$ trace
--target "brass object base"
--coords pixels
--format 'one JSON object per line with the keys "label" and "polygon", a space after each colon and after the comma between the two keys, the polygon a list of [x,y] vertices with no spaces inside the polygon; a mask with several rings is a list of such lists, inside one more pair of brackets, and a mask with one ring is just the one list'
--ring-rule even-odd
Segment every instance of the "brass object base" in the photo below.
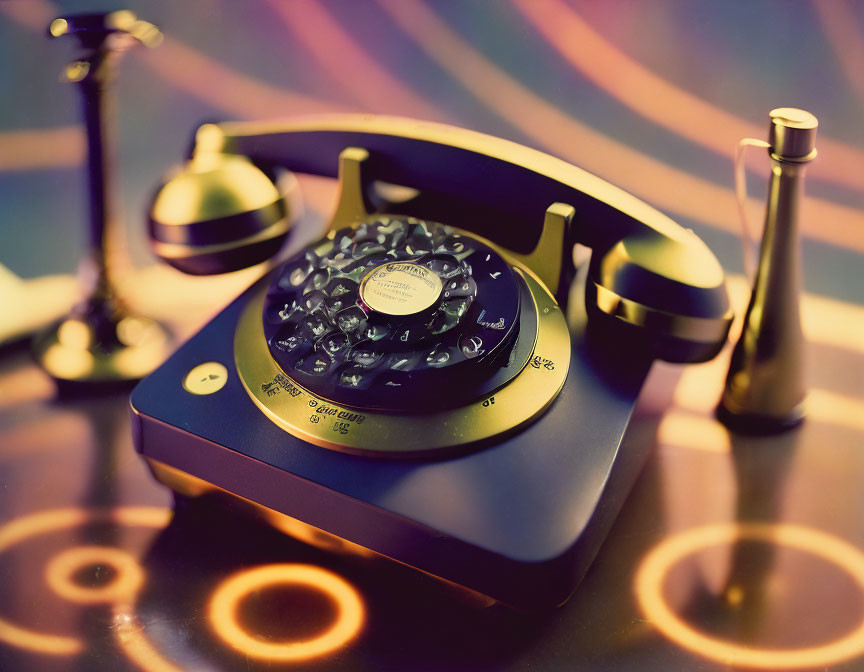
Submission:
{"label": "brass object base", "polygon": [[799,296],[802,283],[800,266],[801,258],[798,228],[799,211],[804,194],[805,165],[815,157],[815,135],[818,122],[809,112],[788,108],[779,108],[770,112],[769,151],[771,158],[771,174],[758,267],[741,334],[734,348],[717,417],[733,430],[747,433],[770,434],[781,432],[800,424],[803,420],[807,383],[804,358],[805,342],[800,315]]}
{"label": "brass object base", "polygon": [[798,406],[790,413],[781,417],[775,417],[743,412],[735,412],[729,409],[721,403],[716,408],[715,415],[719,421],[732,431],[739,434],[760,435],[769,435],[782,433],[798,426],[803,422],[806,416],[803,404]]}
{"label": "brass object base", "polygon": [[54,379],[61,382],[92,384],[118,383],[143,378],[161,364],[170,353],[170,335],[163,326],[151,319],[129,314],[112,299],[91,299],[37,337],[33,344],[33,353],[38,364]]}

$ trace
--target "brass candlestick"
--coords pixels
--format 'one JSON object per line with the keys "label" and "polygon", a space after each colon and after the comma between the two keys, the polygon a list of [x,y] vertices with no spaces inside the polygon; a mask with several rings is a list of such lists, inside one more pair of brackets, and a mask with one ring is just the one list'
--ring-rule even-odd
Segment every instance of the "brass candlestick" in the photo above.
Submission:
{"label": "brass candlestick", "polygon": [[810,112],[792,108],[779,108],[770,112],[769,150],[772,171],[757,275],[740,337],[734,349],[724,393],[718,409],[718,418],[735,430],[763,433],[779,431],[796,425],[804,419],[803,403],[806,392],[804,365],[804,341],[799,312],[801,281],[798,223],[806,165],[816,157],[815,140],[818,122]]}
{"label": "brass candlestick", "polygon": [[84,51],[83,55],[65,67],[63,79],[76,84],[80,93],[87,138],[87,163],[89,210],[89,255],[82,263],[80,276],[84,285],[85,298],[73,308],[69,315],[35,340],[33,347],[37,361],[52,377],[60,381],[107,383],[141,378],[161,363],[168,354],[168,333],[154,320],[129,314],[117,296],[110,278],[106,249],[107,227],[110,220],[110,168],[107,161],[105,112],[107,91],[111,83],[115,58],[133,42],[155,47],[161,40],[161,34],[155,26],[137,19],[131,11],[123,10],[104,14],[84,14],[55,18],[48,30],[51,37],[75,35]]}

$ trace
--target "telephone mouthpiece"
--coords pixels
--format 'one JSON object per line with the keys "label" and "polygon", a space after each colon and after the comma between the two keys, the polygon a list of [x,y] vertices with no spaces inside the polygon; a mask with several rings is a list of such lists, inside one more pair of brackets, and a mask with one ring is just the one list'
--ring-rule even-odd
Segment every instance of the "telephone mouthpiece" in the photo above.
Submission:
{"label": "telephone mouthpiece", "polygon": [[196,275],[212,275],[246,268],[268,259],[279,251],[291,227],[292,219],[288,199],[289,186],[297,181],[289,175],[289,184],[280,184],[282,190],[260,169],[246,158],[214,153],[196,157],[187,163],[179,173],[172,175],[157,189],[149,213],[149,232],[153,251],[159,258],[181,271]]}
{"label": "telephone mouthpiece", "polygon": [[606,323],[614,323],[622,336],[628,333],[640,333],[640,342],[646,343],[655,356],[666,361],[683,363],[707,361],[715,356],[724,345],[733,319],[722,268],[708,248],[691,232],[684,232],[676,238],[635,234],[624,238],[592,263],[587,296],[589,309]]}

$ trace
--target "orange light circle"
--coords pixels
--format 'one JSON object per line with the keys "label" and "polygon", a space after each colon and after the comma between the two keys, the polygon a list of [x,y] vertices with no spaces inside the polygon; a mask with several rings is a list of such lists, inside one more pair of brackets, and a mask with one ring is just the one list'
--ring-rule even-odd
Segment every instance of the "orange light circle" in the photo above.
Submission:
{"label": "orange light circle", "polygon": [[[55,556],[46,569],[46,582],[58,595],[71,601],[84,604],[109,603],[132,599],[136,595],[144,581],[144,574],[138,562],[128,553],[118,548],[99,546],[81,546],[68,549]],[[73,579],[74,574],[83,568],[94,564],[108,565],[116,571],[116,575],[107,585],[90,587],[77,584]]]}
{"label": "orange light circle", "polygon": [[[226,579],[214,592],[209,605],[209,619],[216,633],[231,647],[248,656],[275,661],[296,661],[309,659],[329,653],[343,646],[359,632],[364,619],[364,606],[358,593],[348,582],[333,573],[315,566],[299,564],[273,564],[239,572]],[[250,635],[238,623],[237,612],[240,601],[254,591],[278,585],[302,585],[323,592],[336,603],[337,615],[332,625],[320,635],[302,641],[273,643],[263,641]]]}
{"label": "orange light circle", "polygon": [[864,654],[864,621],[848,634],[825,645],[791,649],[754,648],[735,644],[704,634],[689,625],[673,612],[663,595],[663,582],[670,569],[683,558],[709,547],[744,540],[772,543],[808,552],[844,569],[864,593],[864,554],[854,546],[836,537],[814,529],[791,524],[749,523],[727,523],[696,528],[676,535],[660,543],[642,561],[635,580],[635,593],[646,619],[653,623],[663,634],[684,648],[727,665],[756,668],[793,669],[828,666]]}
{"label": "orange light circle", "polygon": [[[111,523],[119,525],[138,526],[158,529],[168,524],[172,514],[168,508],[145,506],[127,506],[105,509],[71,508],[47,510],[22,516],[5,523],[0,529],[0,554],[27,539],[91,523]],[[43,633],[23,628],[0,616],[0,642],[36,652],[59,656],[80,654],[84,649],[84,643],[76,637]]]}

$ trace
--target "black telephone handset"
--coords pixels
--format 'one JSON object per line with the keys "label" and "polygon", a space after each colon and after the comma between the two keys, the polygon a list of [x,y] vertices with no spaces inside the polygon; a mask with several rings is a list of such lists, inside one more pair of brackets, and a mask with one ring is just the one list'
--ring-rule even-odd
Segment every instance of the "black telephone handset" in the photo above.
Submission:
{"label": "black telephone handset", "polygon": [[[505,140],[444,125],[390,117],[327,115],[274,124],[244,123],[205,124],[198,131],[190,162],[160,187],[151,207],[150,232],[155,254],[175,267],[194,274],[222,273],[262,262],[278,252],[290,230],[291,208],[273,177],[281,170],[340,178],[340,197],[326,236],[287,260],[247,290],[132,393],[137,447],[158,479],[181,494],[196,495],[210,488],[237,495],[268,517],[291,517],[282,529],[307,525],[511,604],[529,607],[561,604],[587,569],[640,467],[648,448],[624,451],[620,443],[652,359],[689,362],[711,359],[724,344],[732,317],[721,266],[700,238],[636,198],[559,159]],[[604,384],[589,349],[578,349],[562,312],[573,278],[573,247],[577,242],[592,249],[585,293],[587,332],[627,364],[616,373],[618,386]]]}
{"label": "black telephone handset", "polygon": [[[593,250],[586,302],[592,315],[611,317],[623,326],[640,330],[659,358],[671,361],[698,361],[713,358],[724,342],[732,319],[722,268],[710,250],[695,234],[633,196],[566,162],[509,141],[446,125],[400,118],[345,114],[327,115],[278,124],[230,123],[203,126],[198,130],[194,157],[182,179],[186,188],[200,189],[201,211],[164,221],[165,212],[175,215],[164,191],[156,198],[150,222],[155,253],[169,263],[190,273],[222,273],[262,261],[275,252],[287,233],[285,208],[275,187],[268,191],[264,174],[224,157],[245,157],[265,169],[279,167],[301,173],[338,177],[339,158],[347,148],[362,148],[369,156],[362,163],[362,203],[370,209],[372,180],[418,189],[417,204],[404,204],[410,214],[461,226],[524,256],[540,247],[534,270],[556,282],[567,270],[573,244],[580,243]],[[574,211],[555,241],[542,240],[544,214],[554,202],[569,205]],[[217,215],[209,201],[212,197],[226,210]],[[563,287],[556,284],[548,288],[561,300]],[[556,246],[557,258],[548,255],[548,246]],[[255,194],[242,193],[252,183]],[[432,213],[418,212],[425,204]],[[207,189],[217,189],[214,195],[202,193]]]}

